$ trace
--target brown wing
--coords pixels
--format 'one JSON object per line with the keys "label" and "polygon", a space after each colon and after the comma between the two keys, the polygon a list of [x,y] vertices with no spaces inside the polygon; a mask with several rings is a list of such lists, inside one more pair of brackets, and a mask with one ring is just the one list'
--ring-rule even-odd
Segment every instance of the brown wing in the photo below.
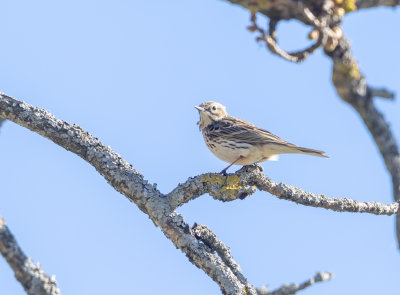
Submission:
{"label": "brown wing", "polygon": [[267,143],[289,146],[296,147],[296,146],[287,142],[275,135],[266,130],[260,128],[243,120],[228,116],[213,123],[213,133],[220,138],[223,138],[227,140],[231,140],[234,139],[238,141],[242,141],[247,143],[260,144],[269,144]]}

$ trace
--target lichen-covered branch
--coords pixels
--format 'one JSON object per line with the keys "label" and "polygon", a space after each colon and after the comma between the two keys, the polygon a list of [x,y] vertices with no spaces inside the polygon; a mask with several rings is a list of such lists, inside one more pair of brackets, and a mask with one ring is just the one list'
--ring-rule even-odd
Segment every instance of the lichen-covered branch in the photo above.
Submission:
{"label": "lichen-covered branch", "polygon": [[192,177],[182,184],[180,184],[172,191],[166,195],[166,198],[171,207],[175,209],[180,206],[196,198],[208,193],[216,200],[225,201],[232,201],[238,199],[243,199],[256,191],[256,187],[247,185],[242,181],[238,175],[230,174],[226,176],[216,173],[207,173],[198,176]]}
{"label": "lichen-covered branch", "polygon": [[332,23],[339,23],[344,14],[363,9],[383,6],[390,7],[395,7],[400,5],[400,0],[345,0],[341,1],[333,0],[318,1],[314,0],[292,1],[291,0],[267,1],[241,0],[226,0],[226,1],[240,6],[247,9],[253,13],[259,13],[264,15],[271,19],[288,20],[296,19],[306,24],[310,24],[306,17],[298,7],[307,6],[311,8],[316,16],[322,18],[326,15],[325,12],[329,13],[333,16]]}
{"label": "lichen-covered branch", "polygon": [[166,197],[174,208],[198,197],[205,193],[209,193],[213,198],[223,201],[230,201],[240,199],[254,192],[256,188],[262,191],[265,191],[279,198],[307,206],[322,208],[340,212],[368,213],[378,215],[391,215],[400,213],[399,203],[395,202],[391,204],[384,204],[377,202],[362,202],[346,198],[330,198],[324,195],[312,193],[283,183],[278,183],[273,181],[263,174],[260,166],[245,166],[233,174],[229,174],[226,176],[214,173],[209,173],[190,178],[184,183],[179,185],[170,193]]}
{"label": "lichen-covered branch", "polygon": [[59,295],[60,291],[55,280],[55,276],[49,277],[43,272],[39,264],[34,264],[32,260],[26,256],[18,244],[16,240],[5,223],[4,219],[0,217],[0,252],[1,254],[13,270],[16,278],[21,284],[25,290],[30,295]]}
{"label": "lichen-covered branch", "polygon": [[194,237],[189,226],[184,220],[182,216],[174,211],[166,198],[137,171],[109,147],[100,142],[97,138],[86,132],[79,127],[58,119],[48,112],[12,98],[4,94],[0,94],[0,116],[29,129],[49,139],[64,148],[76,154],[92,165],[108,182],[111,186],[124,195],[150,217],[156,226],[159,226],[176,247],[186,254],[190,261],[217,282],[224,294],[245,295],[245,287],[226,264],[217,257],[209,247]]}
{"label": "lichen-covered branch", "polygon": [[400,1],[398,0],[357,0],[356,3],[356,5],[357,9],[372,8],[382,6],[393,7],[398,6],[400,5]]}
{"label": "lichen-covered branch", "polygon": [[297,1],[286,0],[274,1],[265,1],[243,0],[226,0],[231,3],[239,5],[247,9],[252,12],[257,12],[263,14],[272,19],[287,20],[294,18],[306,21],[305,17],[299,9]]}
{"label": "lichen-covered branch", "polygon": [[[244,198],[255,191],[253,183],[263,188],[263,180],[268,179],[259,171],[259,167],[247,167],[240,170],[237,175],[230,175],[225,178],[217,174],[206,174],[189,179],[186,183],[180,185],[165,197],[155,187],[144,180],[143,176],[117,154],[94,137],[77,126],[58,119],[48,112],[12,98],[4,94],[0,94],[0,116],[1,116],[42,135],[68,150],[78,155],[95,167],[98,172],[116,189],[137,205],[144,213],[148,214],[154,223],[161,228],[174,245],[186,254],[191,262],[204,271],[215,281],[220,285],[223,294],[253,294],[254,290],[241,273],[238,265],[229,254],[229,250],[217,238],[211,231],[198,228],[192,231],[184,221],[183,217],[173,210],[187,201],[206,193],[210,193],[217,199],[227,201],[239,198]],[[215,250],[219,257],[214,254]]]}
{"label": "lichen-covered branch", "polygon": [[251,295],[257,295],[257,293],[253,286],[247,282],[247,279],[242,275],[240,267],[231,255],[230,250],[222,241],[217,238],[217,237],[207,226],[195,224],[192,228],[193,234],[194,232],[195,237],[202,241],[212,249],[215,250],[224,263],[229,267],[240,281],[241,283],[245,285],[246,290],[246,294]]}
{"label": "lichen-covered branch", "polygon": [[279,288],[276,290],[272,291],[268,291],[267,287],[263,286],[259,288],[257,288],[257,291],[258,295],[287,295],[294,294],[316,283],[320,282],[327,281],[333,278],[333,274],[328,272],[318,272],[314,277],[307,280],[299,285],[300,284],[294,284],[284,285]]}
{"label": "lichen-covered branch", "polygon": [[282,183],[276,183],[263,174],[260,166],[245,166],[234,174],[225,176],[213,173],[209,173],[190,178],[184,183],[177,186],[171,193],[164,195],[146,181],[143,176],[117,154],[94,137],[77,126],[55,118],[52,114],[44,110],[14,99],[4,94],[0,94],[0,116],[5,118],[40,134],[66,149],[78,155],[95,167],[115,189],[123,194],[151,218],[155,225],[159,226],[176,247],[186,254],[190,261],[206,273],[220,285],[223,294],[253,294],[254,289],[243,276],[238,265],[230,255],[229,250],[208,228],[198,226],[191,229],[180,214],[175,211],[177,207],[204,194],[208,193],[216,199],[224,201],[231,201],[237,199],[242,199],[255,192],[256,188],[271,193],[279,198],[295,202],[303,205],[324,208],[344,212],[362,212],[380,215],[399,214],[399,207],[398,203],[387,205],[375,202],[359,202],[351,199],[329,198],[323,195],[314,194]]}
{"label": "lichen-covered branch", "polygon": [[[392,97],[391,93],[387,91],[378,91],[368,86],[366,79],[361,73],[354,57],[351,52],[349,43],[347,39],[342,37],[337,46],[332,52],[326,52],[333,62],[332,81],[340,97],[354,108],[363,120],[375,142],[384,160],[387,169],[391,175],[394,200],[399,202],[400,198],[400,154],[398,145],[391,130],[389,123],[387,123],[383,115],[376,107],[373,98],[377,96]],[[396,221],[396,228],[398,243],[398,247],[400,247],[400,217],[398,214]]]}
{"label": "lichen-covered branch", "polygon": [[[357,112],[363,120],[375,142],[384,160],[387,169],[391,175],[394,201],[400,201],[400,150],[389,125],[382,114],[376,107],[374,103],[374,97],[393,99],[394,95],[385,89],[376,89],[368,85],[365,78],[361,73],[356,60],[351,51],[350,44],[344,36],[340,27],[342,17],[347,13],[361,9],[382,6],[400,6],[400,0],[349,0],[337,1],[327,0],[323,1],[323,5],[319,2],[311,0],[295,1],[288,4],[288,0],[271,1],[229,0],[229,2],[240,5],[250,10],[252,17],[256,13],[267,16],[272,21],[295,19],[318,30],[315,35],[321,34],[322,30],[340,33],[335,36],[329,33],[329,37],[323,45],[325,54],[333,60],[332,80],[338,94],[342,100],[350,104]],[[396,228],[398,245],[400,249],[400,215],[396,215]],[[290,56],[283,54],[278,54],[287,60],[298,61]],[[273,53],[277,53],[274,48],[270,48]]]}
{"label": "lichen-covered branch", "polygon": [[[375,202],[363,202],[342,198],[329,198],[323,195],[314,194],[285,184],[272,181],[262,173],[258,167],[244,167],[234,174],[226,176],[210,173],[191,178],[183,184],[178,185],[170,194],[164,195],[146,181],[143,176],[117,154],[94,137],[77,126],[58,119],[46,111],[16,100],[4,94],[0,94],[0,126],[4,118],[17,123],[51,140],[62,147],[76,154],[92,165],[114,188],[138,206],[194,264],[217,282],[224,294],[255,294],[254,288],[241,273],[239,266],[233,259],[228,248],[207,227],[201,226],[190,227],[175,209],[185,203],[206,193],[219,200],[230,201],[243,198],[255,192],[256,188],[271,193],[279,198],[295,202],[299,204],[344,212],[362,212],[383,215],[399,214],[399,206],[398,202],[387,205]],[[380,6],[399,6],[399,0],[350,0],[336,1],[326,0],[322,3],[310,0],[299,1],[283,0],[273,1],[227,0],[249,9],[254,17],[256,13],[265,15],[271,19],[268,35],[254,23],[252,28],[262,34],[264,40],[272,52],[288,60],[299,62],[322,45],[326,53],[334,62],[332,79],[340,97],[354,107],[364,121],[372,135],[385,161],[386,166],[392,177],[394,199],[400,201],[400,162],[399,149],[391,131],[383,116],[375,107],[373,97],[393,98],[391,93],[383,89],[374,89],[368,86],[365,79],[360,73],[356,62],[350,51],[349,43],[342,35],[340,27],[341,19],[345,13],[359,9]],[[278,46],[276,35],[276,25],[280,20],[296,19],[313,28],[317,33],[315,38],[316,42],[303,51],[288,54]],[[316,277],[301,284],[284,286],[275,291],[264,293],[260,288],[257,294],[293,294],[317,282],[328,280],[333,276],[329,273],[319,273]],[[24,262],[24,266],[45,276],[20,250],[16,250],[20,256],[12,256],[7,248],[4,256],[3,245],[0,240],[0,251],[8,262],[16,257],[26,257],[16,262]],[[0,238],[13,238],[4,224],[0,223]],[[398,239],[400,245],[400,219],[398,215],[397,220]],[[22,283],[25,289],[32,289],[27,280],[23,279]],[[59,294],[57,293],[31,293],[27,294]],[[54,282],[49,278],[50,285]]]}

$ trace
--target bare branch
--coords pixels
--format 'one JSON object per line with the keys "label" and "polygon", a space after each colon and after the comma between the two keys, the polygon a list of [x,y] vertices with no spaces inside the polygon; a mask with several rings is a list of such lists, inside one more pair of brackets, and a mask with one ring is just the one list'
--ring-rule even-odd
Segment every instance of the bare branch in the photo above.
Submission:
{"label": "bare branch", "polygon": [[[307,18],[301,10],[299,10],[299,5],[302,2],[289,0],[269,1],[239,0],[226,0],[226,1],[240,6],[252,12],[260,13],[272,19],[287,20],[296,19],[306,24],[309,24]],[[357,0],[355,1],[325,1],[321,2],[315,1],[302,1],[310,5],[315,9],[321,6],[321,3],[335,6],[335,21],[338,22],[343,15],[342,13],[346,13],[363,9],[383,6],[390,7],[395,7],[400,5],[400,0]],[[354,4],[350,7],[342,7],[345,3],[345,2]],[[344,8],[341,13],[338,8]],[[318,13],[318,17],[322,14]]]}
{"label": "bare branch", "polygon": [[[396,141],[389,125],[382,114],[374,104],[373,97],[381,97],[392,99],[392,93],[382,89],[378,90],[368,86],[365,77],[361,74],[357,63],[351,52],[348,40],[343,36],[339,26],[342,16],[347,12],[366,8],[382,6],[396,6],[400,5],[400,0],[358,0],[355,4],[351,1],[324,1],[324,5],[314,5],[313,10],[300,10],[301,2],[296,1],[288,4],[287,0],[272,1],[230,0],[226,0],[232,3],[240,5],[254,13],[260,13],[272,19],[297,19],[305,24],[320,28],[334,27],[339,28],[337,38],[330,37],[324,47],[326,55],[332,59],[333,63],[332,81],[340,97],[357,111],[363,120],[372,136],[384,160],[387,169],[391,175],[392,179],[393,195],[395,201],[400,201],[400,152]],[[396,226],[398,245],[400,249],[400,215],[396,215]]]}
{"label": "bare branch", "polygon": [[290,201],[307,206],[323,208],[339,212],[368,213],[378,215],[388,215],[399,214],[399,203],[397,202],[388,205],[377,202],[361,202],[347,198],[330,198],[321,194],[316,194],[282,183],[277,183],[271,180],[263,174],[259,173],[254,180],[256,186],[261,190],[267,191],[281,199]]}
{"label": "bare branch", "polygon": [[369,87],[368,88],[368,89],[370,97],[374,97],[385,98],[391,100],[392,100],[395,98],[395,94],[394,93],[387,90],[383,88],[378,88],[380,89]]}
{"label": "bare branch", "polygon": [[[156,188],[143,179],[143,176],[117,154],[94,137],[77,126],[55,118],[52,114],[44,110],[14,99],[4,94],[0,94],[0,116],[12,121],[42,135],[68,150],[78,155],[95,167],[115,189],[123,194],[151,218],[155,225],[159,226],[176,247],[182,250],[188,257],[190,261],[209,275],[212,279],[218,283],[224,294],[245,294],[246,290],[251,294],[254,289],[242,275],[238,266],[228,254],[227,248],[216,237],[211,231],[196,231],[197,237],[184,221],[182,216],[175,212],[175,208],[205,193],[211,193],[216,199],[227,201],[245,197],[255,191],[254,185],[261,189],[274,191],[273,183],[266,176],[262,174],[258,166],[241,168],[238,173],[225,177],[218,174],[204,174],[190,179],[185,183],[180,185],[165,197]],[[204,238],[212,248],[197,239],[200,237]],[[221,260],[214,254],[214,249],[221,258]]]}
{"label": "bare branch", "polygon": [[307,206],[322,208],[340,212],[347,212],[368,213],[378,215],[391,215],[400,213],[399,203],[397,202],[388,205],[377,202],[361,202],[347,198],[330,198],[321,194],[316,194],[282,183],[278,183],[271,180],[261,172],[262,168],[259,166],[245,166],[233,174],[229,174],[226,176],[214,173],[203,174],[189,179],[183,184],[181,184],[169,194],[166,197],[173,207],[175,208],[205,193],[209,193],[215,199],[226,201],[230,201],[241,198],[243,191],[246,196],[254,192],[254,187],[260,190],[268,192],[279,198]]}
{"label": "bare branch", "polygon": [[192,228],[192,230],[197,238],[202,241],[212,249],[215,250],[224,263],[228,266],[244,286],[245,284],[246,293],[250,295],[257,295],[257,293],[253,286],[247,282],[247,280],[241,272],[241,268],[233,258],[230,253],[230,249],[220,241],[217,237],[207,226],[195,224]]}
{"label": "bare branch", "polygon": [[[77,154],[94,166],[107,180],[111,185],[140,207],[142,211],[149,215],[155,224],[160,227],[171,241],[189,257],[190,261],[203,270],[219,284],[224,294],[244,294],[246,288],[252,294],[252,287],[242,275],[239,267],[230,255],[229,250],[212,232],[205,227],[196,226],[192,231],[180,215],[174,211],[179,206],[201,195],[208,193],[218,200],[229,201],[245,197],[253,193],[256,188],[271,193],[279,198],[295,202],[299,204],[344,212],[361,212],[382,215],[388,215],[400,213],[398,203],[387,205],[375,202],[359,202],[351,199],[329,198],[323,195],[318,195],[281,183],[276,183],[263,174],[260,166],[245,166],[234,174],[226,176],[210,173],[190,178],[183,184],[178,185],[170,194],[164,196],[153,186],[143,179],[142,175],[108,147],[103,144],[96,138],[84,131],[79,127],[58,119],[46,111],[16,100],[1,93],[0,98],[0,116],[6,118],[30,129],[50,139],[61,146]],[[214,254],[215,249],[221,260]]]}
{"label": "bare branch", "polygon": [[372,8],[382,6],[394,7],[400,5],[400,1],[398,0],[357,0],[356,3],[357,9]]}
{"label": "bare branch", "polygon": [[[13,99],[0,93],[0,116],[15,122],[49,139],[66,149],[76,154],[92,165],[114,188],[133,202],[159,226],[176,247],[186,254],[189,260],[217,282],[224,294],[253,294],[254,289],[241,274],[239,266],[230,255],[229,250],[208,228],[196,226],[192,231],[181,215],[173,211],[179,206],[205,193],[209,193],[216,199],[227,201],[246,197],[254,192],[256,188],[269,192],[277,197],[308,206],[319,207],[342,212],[361,212],[382,215],[399,214],[399,203],[387,205],[374,202],[360,202],[349,199],[329,198],[323,195],[313,194],[285,184],[273,182],[256,167],[244,167],[234,174],[225,177],[217,174],[204,174],[190,179],[165,196],[145,180],[142,175],[117,154],[94,137],[77,126],[58,119],[46,111]],[[252,28],[262,34],[261,38],[272,52],[288,60],[296,62],[304,60],[307,55],[326,43],[327,36],[336,42],[325,51],[334,61],[333,81],[340,96],[357,110],[369,129],[385,161],[387,168],[392,175],[394,196],[397,202],[400,197],[400,159],[398,147],[389,127],[382,115],[374,106],[372,97],[377,96],[391,98],[389,92],[368,87],[351,54],[347,40],[336,34],[330,26],[340,22],[341,16],[334,15],[326,22],[321,22],[320,15],[311,10],[300,11],[298,2],[289,0],[271,1],[227,0],[271,17],[268,35],[254,23]],[[297,19],[318,29],[319,34],[317,42],[306,49],[298,52],[289,53],[281,49],[277,43],[276,28],[278,21],[283,19]],[[333,276],[329,273],[322,273],[300,285],[285,286],[268,294],[292,294],[307,287],[316,282],[328,280]],[[399,0],[358,0],[358,9],[384,5],[399,5]],[[400,244],[400,217],[397,216],[398,228],[398,238]],[[25,257],[28,265],[34,270],[34,264]],[[7,235],[8,229],[4,226],[5,230],[0,231],[0,235]],[[6,259],[11,257],[7,251]],[[214,249],[219,256],[215,256]]]}
{"label": "bare branch", "polygon": [[225,176],[215,173],[208,173],[193,177],[191,177],[182,184],[180,184],[168,194],[166,196],[167,201],[173,209],[175,209],[190,201],[207,193],[211,195],[214,199],[222,201],[232,201],[238,199],[242,199],[254,193],[257,189],[253,186],[249,186],[242,182],[238,175],[232,174]]}
{"label": "bare branch", "polygon": [[247,294],[256,295],[285,295],[294,294],[318,282],[326,281],[330,280],[333,276],[333,274],[328,272],[319,272],[312,278],[300,284],[301,285],[296,284],[282,285],[279,289],[269,292],[265,286],[260,287],[255,290],[253,286],[247,282],[246,278],[242,275],[240,267],[236,262],[231,255],[229,248],[223,244],[209,228],[203,225],[195,224],[192,229],[196,237],[203,241],[207,245],[212,249],[216,251],[220,257],[232,270],[239,279],[246,287]]}
{"label": "bare branch", "polygon": [[314,28],[319,30],[321,34],[323,34],[331,38],[337,39],[341,37],[341,33],[335,32],[328,26],[324,24],[313,14],[309,8],[306,7],[301,9],[301,10],[306,18],[312,25]]}
{"label": "bare branch", "polygon": [[13,270],[16,278],[21,284],[25,290],[30,295],[59,295],[60,291],[56,283],[55,276],[50,277],[45,274],[40,267],[39,262],[35,265],[30,258],[27,257],[19,246],[16,240],[6,225],[3,218],[0,217],[0,252],[4,258]]}
{"label": "bare branch", "polygon": [[274,19],[270,19],[269,24],[269,29],[267,35],[264,30],[257,25],[256,20],[256,15],[253,11],[251,18],[252,26],[247,28],[251,31],[256,31],[260,33],[260,37],[257,37],[257,41],[264,41],[267,45],[268,49],[273,53],[289,61],[298,63],[304,61],[310,53],[312,53],[327,41],[327,35],[322,32],[318,35],[318,40],[307,48],[300,51],[292,52],[290,53],[284,50],[278,45],[276,28],[279,21]]}
{"label": "bare branch", "polygon": [[[393,194],[395,202],[400,200],[400,151],[389,124],[385,119],[383,115],[376,107],[374,103],[373,96],[385,96],[390,97],[392,94],[385,90],[378,91],[368,86],[365,78],[360,71],[357,63],[350,49],[350,44],[346,38],[342,37],[334,50],[326,53],[333,61],[332,81],[338,93],[342,100],[350,104],[358,113],[363,120],[374,140],[384,160],[387,169],[391,175],[392,179]],[[400,215],[396,216],[396,230],[399,249],[400,247]]]}
{"label": "bare branch", "polygon": [[5,119],[1,117],[0,118],[0,129],[1,127],[5,121]]}
{"label": "bare branch", "polygon": [[143,176],[117,154],[110,147],[106,146],[97,139],[77,126],[58,119],[48,112],[12,98],[4,94],[0,94],[0,116],[5,118],[31,130],[51,140],[62,147],[76,154],[95,167],[98,172],[106,179],[108,183],[134,203],[145,213],[149,216],[156,226],[159,226],[176,247],[186,254],[190,261],[217,282],[224,294],[245,294],[244,286],[233,273],[231,269],[227,266],[211,251],[209,247],[199,241],[192,235],[190,228],[181,215],[173,211],[167,200],[155,187],[144,180]]}
{"label": "bare branch", "polygon": [[252,12],[260,13],[272,19],[287,20],[295,18],[301,21],[306,22],[305,16],[299,9],[299,5],[298,1],[287,0],[271,1],[265,1],[243,0],[227,0],[228,2],[239,5],[247,9]]}
{"label": "bare branch", "polygon": [[300,284],[301,285],[295,284],[284,285],[279,288],[279,289],[269,292],[267,288],[264,286],[260,288],[257,288],[257,291],[258,295],[287,295],[294,294],[316,283],[320,282],[327,281],[333,278],[333,274],[328,272],[318,272],[314,277]]}

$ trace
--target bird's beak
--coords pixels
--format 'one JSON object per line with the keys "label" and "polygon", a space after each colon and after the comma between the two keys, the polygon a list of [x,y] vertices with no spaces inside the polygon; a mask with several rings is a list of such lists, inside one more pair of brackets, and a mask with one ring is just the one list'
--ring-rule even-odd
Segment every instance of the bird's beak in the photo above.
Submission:
{"label": "bird's beak", "polygon": [[199,111],[203,112],[205,109],[199,106],[195,106],[195,108]]}

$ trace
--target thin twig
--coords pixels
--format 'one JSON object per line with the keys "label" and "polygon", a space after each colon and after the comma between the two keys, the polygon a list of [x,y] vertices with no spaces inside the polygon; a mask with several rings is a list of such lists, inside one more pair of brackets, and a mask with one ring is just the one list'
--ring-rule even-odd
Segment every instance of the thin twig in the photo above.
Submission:
{"label": "thin twig", "polygon": [[257,41],[264,41],[271,52],[289,61],[298,63],[304,61],[310,53],[312,53],[322,45],[326,42],[326,35],[321,33],[318,37],[317,41],[311,45],[307,48],[302,50],[290,53],[284,50],[278,45],[276,28],[279,21],[280,20],[272,19],[269,20],[269,27],[268,34],[261,28],[257,25],[256,20],[256,14],[252,12],[251,18],[252,26],[247,28],[251,31],[256,31],[260,33],[260,37],[257,37]]}
{"label": "thin twig", "polygon": [[284,50],[280,48],[277,42],[277,34],[276,29],[278,22],[277,20],[270,19],[269,24],[269,29],[268,34],[265,40],[270,51],[280,56],[289,61],[296,62],[302,62],[307,58],[309,54],[314,52],[317,49],[323,44],[325,43],[326,35],[321,33],[319,34],[316,42],[307,48],[303,50],[289,53]]}
{"label": "thin twig", "polygon": [[212,249],[215,250],[224,263],[227,265],[246,288],[246,293],[249,295],[257,295],[257,293],[253,286],[247,282],[247,279],[243,275],[240,268],[239,264],[235,261],[231,255],[230,250],[208,227],[204,225],[194,224],[192,230],[195,236],[202,241]]}
{"label": "thin twig", "polygon": [[18,244],[16,240],[5,223],[3,218],[0,217],[0,252],[4,258],[13,270],[16,278],[21,284],[25,290],[30,295],[59,295],[60,291],[57,285],[54,274],[51,278],[43,272],[39,263],[34,264],[31,259],[26,256]]}
{"label": "thin twig", "polygon": [[279,288],[276,290],[269,292],[267,288],[264,286],[260,288],[257,288],[257,291],[258,295],[287,295],[294,294],[316,283],[320,282],[327,281],[333,278],[333,274],[329,272],[318,272],[314,277],[307,280],[299,285],[300,284],[294,284],[284,285]]}
{"label": "thin twig", "polygon": [[380,88],[376,88],[368,87],[368,90],[371,97],[376,97],[383,98],[387,99],[392,100],[395,98],[395,94],[393,92],[386,90],[388,89]]}
{"label": "thin twig", "polygon": [[3,124],[6,120],[4,118],[0,117],[0,126],[1,128]]}
{"label": "thin twig", "polygon": [[306,8],[301,9],[302,12],[306,18],[313,26],[316,29],[321,33],[331,38],[337,39],[341,37],[341,34],[339,34],[333,31],[330,27],[325,24],[322,24],[318,19],[311,11],[309,8],[305,7]]}

